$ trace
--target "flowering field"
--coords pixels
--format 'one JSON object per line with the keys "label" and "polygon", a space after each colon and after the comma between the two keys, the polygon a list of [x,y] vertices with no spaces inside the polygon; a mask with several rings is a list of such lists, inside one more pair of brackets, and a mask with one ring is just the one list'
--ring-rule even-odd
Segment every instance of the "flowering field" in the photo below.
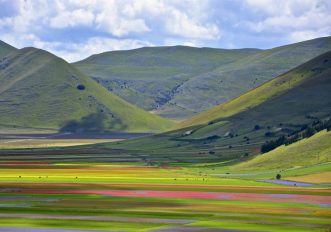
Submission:
{"label": "flowering field", "polygon": [[189,168],[169,167],[156,167],[140,166],[136,164],[63,163],[20,161],[1,162],[0,189],[0,231],[17,231],[23,227],[37,232],[42,228],[52,228],[58,231],[67,231],[71,229],[86,230],[155,231],[212,231],[217,228],[251,231],[325,231],[330,228],[331,206],[331,189],[320,185],[311,187],[285,186],[251,180],[238,179],[212,176],[202,169],[198,172],[194,171]]}

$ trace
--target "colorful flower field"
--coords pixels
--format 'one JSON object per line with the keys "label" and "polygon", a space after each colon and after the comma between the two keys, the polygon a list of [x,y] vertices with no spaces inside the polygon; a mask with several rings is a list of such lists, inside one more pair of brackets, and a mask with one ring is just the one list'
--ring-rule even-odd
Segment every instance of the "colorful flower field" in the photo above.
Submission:
{"label": "colorful flower field", "polygon": [[253,180],[222,178],[209,175],[202,168],[197,171],[189,168],[167,167],[151,167],[127,164],[56,163],[44,162],[13,162],[1,162],[0,189],[0,231],[19,231],[23,228],[29,228],[31,232],[48,231],[190,231],[329,231],[331,214],[331,190],[328,186],[316,185],[308,187],[292,186],[287,186]]}

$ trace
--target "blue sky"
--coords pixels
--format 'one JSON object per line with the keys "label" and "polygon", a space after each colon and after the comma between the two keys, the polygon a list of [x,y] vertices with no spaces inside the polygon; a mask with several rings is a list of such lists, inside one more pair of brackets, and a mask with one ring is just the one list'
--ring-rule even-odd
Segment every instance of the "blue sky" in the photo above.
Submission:
{"label": "blue sky", "polygon": [[319,37],[331,35],[331,0],[184,0],[25,0],[0,0],[0,39],[18,48],[32,46],[48,50],[70,62],[79,60],[96,53],[113,50],[131,49],[146,46],[185,45],[201,47],[238,48],[250,47],[259,48],[269,48]]}

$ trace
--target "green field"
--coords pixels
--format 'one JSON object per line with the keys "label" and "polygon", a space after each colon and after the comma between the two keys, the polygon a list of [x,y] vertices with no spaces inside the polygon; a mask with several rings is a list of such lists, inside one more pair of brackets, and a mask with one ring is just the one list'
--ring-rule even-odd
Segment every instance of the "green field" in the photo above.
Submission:
{"label": "green field", "polygon": [[1,228],[10,228],[15,227],[77,229],[136,231],[156,231],[162,228],[170,231],[198,229],[202,231],[212,228],[233,229],[259,231],[319,231],[330,228],[331,204],[331,191],[328,186],[320,185],[309,187],[284,186],[239,178],[218,177],[210,174],[208,165],[176,167],[166,166],[162,167],[148,166],[137,163],[107,163],[63,162],[27,161],[9,160],[0,162],[1,169],[0,184],[0,214]]}

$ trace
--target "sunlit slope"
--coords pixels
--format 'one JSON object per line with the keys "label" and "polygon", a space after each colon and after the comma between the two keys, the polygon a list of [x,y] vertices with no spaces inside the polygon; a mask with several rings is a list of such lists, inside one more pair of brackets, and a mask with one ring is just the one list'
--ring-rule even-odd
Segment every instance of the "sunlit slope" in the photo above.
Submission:
{"label": "sunlit slope", "polygon": [[[320,76],[315,82],[330,80],[330,74],[331,52],[328,52],[280,76],[275,78],[268,82],[230,101],[215,107],[189,119],[177,125],[178,128],[188,127],[194,125],[207,123],[213,120],[219,120],[223,118],[226,118],[244,111],[249,110],[263,103],[267,102],[271,99],[284,93],[296,87],[300,88],[300,85],[309,81],[314,85],[314,78]],[[286,104],[286,102],[279,102],[279,104]],[[306,100],[304,99],[296,99],[299,100]],[[294,112],[297,109],[293,108]],[[318,95],[318,92],[314,93]]]}
{"label": "sunlit slope", "polygon": [[3,58],[11,52],[18,50],[14,47],[0,40],[0,59]]}
{"label": "sunlit slope", "polygon": [[63,131],[83,131],[87,130],[102,131],[116,130],[117,131],[161,131],[170,127],[172,122],[146,112],[116,96],[63,60],[45,51],[33,48],[25,48],[13,53],[4,61],[7,65],[0,70],[0,80],[1,84],[0,89],[0,118],[1,124],[16,126],[43,128],[51,128],[60,129]]}
{"label": "sunlit slope", "polygon": [[171,118],[183,119],[222,103],[228,101],[297,66],[321,54],[331,50],[331,37],[325,37],[266,50],[250,49],[225,49],[197,48],[181,46],[167,47],[156,47],[144,48],[126,51],[115,51],[98,54],[76,63],[74,65],[102,84],[109,90],[117,94],[126,100],[147,110],[152,110],[156,113]]}
{"label": "sunlit slope", "polygon": [[281,146],[267,153],[259,155],[251,160],[239,164],[233,167],[234,169],[239,170],[251,169],[254,170],[263,169],[267,170],[272,169],[284,169],[301,166],[306,166],[329,162],[331,162],[331,131],[324,130],[316,134],[311,137],[304,139],[292,144],[285,146]]}

